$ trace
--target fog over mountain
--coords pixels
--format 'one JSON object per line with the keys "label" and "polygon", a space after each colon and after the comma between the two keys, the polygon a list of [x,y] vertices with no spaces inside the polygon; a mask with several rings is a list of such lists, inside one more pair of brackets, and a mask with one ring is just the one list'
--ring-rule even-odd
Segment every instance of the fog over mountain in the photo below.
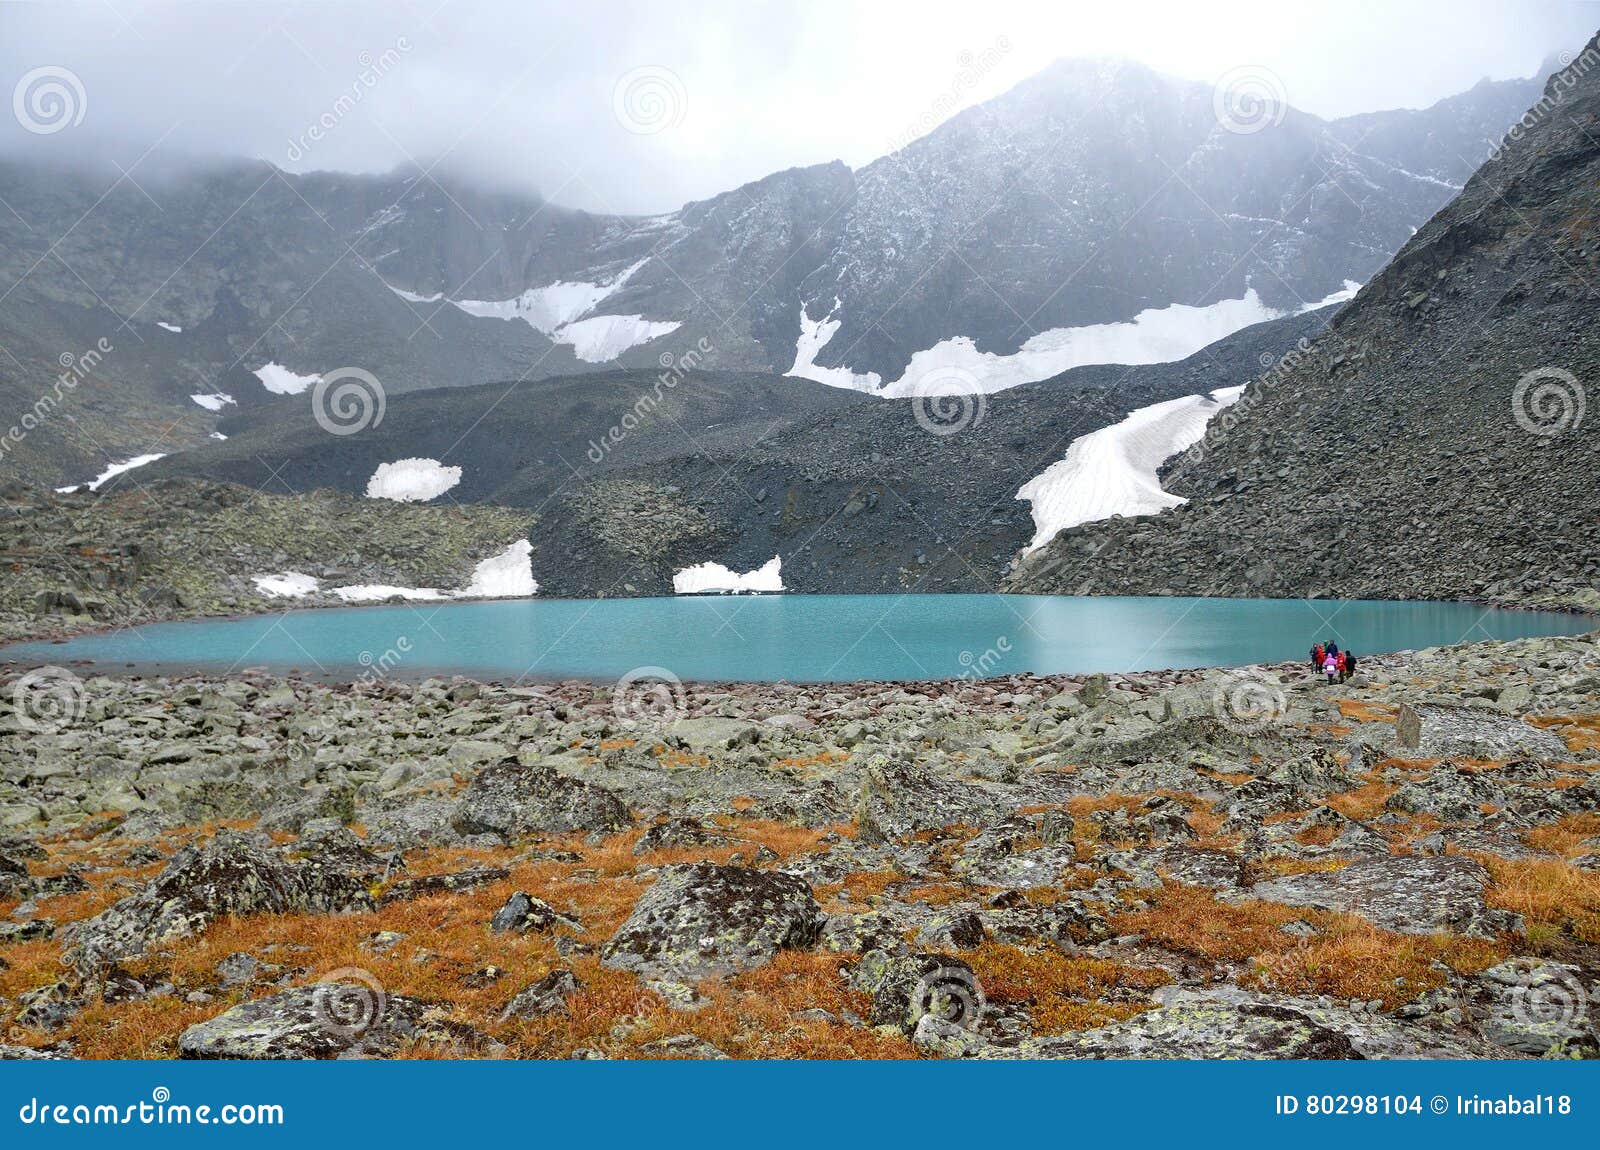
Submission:
{"label": "fog over mountain", "polygon": [[404,2],[175,4],[120,0],[115,4],[0,4],[0,74],[6,92],[35,68],[66,67],[82,84],[85,112],[72,131],[38,136],[0,117],[0,154],[133,169],[140,183],[188,157],[262,158],[296,172],[325,169],[374,173],[415,165],[602,213],[666,212],[784,168],[835,161],[861,167],[968,106],[1000,94],[1060,58],[1115,55],[1206,85],[1240,66],[1269,71],[1287,103],[1326,118],[1396,107],[1424,107],[1486,78],[1526,77],[1592,32],[1588,5],[1470,3],[1232,4],[1225,19],[1201,6],[1172,3],[1071,6],[1009,0],[985,4],[738,3],[727,0],[685,7],[637,0],[608,0],[581,6],[472,0],[408,0]]}

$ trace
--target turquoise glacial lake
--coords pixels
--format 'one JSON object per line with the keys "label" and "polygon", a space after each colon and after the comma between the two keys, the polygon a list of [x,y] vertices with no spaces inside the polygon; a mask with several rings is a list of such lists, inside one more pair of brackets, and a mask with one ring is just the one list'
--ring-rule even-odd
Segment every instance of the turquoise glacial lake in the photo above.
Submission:
{"label": "turquoise glacial lake", "polygon": [[1580,634],[1598,626],[1594,616],[1496,609],[1451,602],[965,595],[761,596],[589,600],[538,599],[297,610],[262,616],[166,623],[0,649],[0,660],[76,666],[83,660],[102,672],[132,669],[226,673],[256,667],[342,680],[380,673],[409,679],[452,674],[506,681],[575,678],[610,681],[641,667],[662,668],[683,679],[811,682],[937,679],[1009,674],[1120,672],[1303,659],[1314,642],[1331,638],[1359,656],[1476,640]]}

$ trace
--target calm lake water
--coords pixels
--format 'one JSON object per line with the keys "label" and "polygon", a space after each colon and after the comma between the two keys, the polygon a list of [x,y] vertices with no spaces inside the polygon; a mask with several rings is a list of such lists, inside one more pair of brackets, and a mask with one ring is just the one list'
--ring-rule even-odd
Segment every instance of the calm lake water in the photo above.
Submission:
{"label": "calm lake water", "polygon": [[1596,628],[1593,616],[1497,610],[1462,603],[970,595],[842,596],[785,595],[594,600],[526,600],[289,611],[280,615],[160,624],[53,643],[24,644],[0,650],[0,658],[60,664],[89,659],[107,671],[127,665],[219,671],[259,667],[354,679],[376,667],[406,679],[453,673],[505,680],[614,679],[641,667],[663,668],[683,679],[774,681],[908,680],[1019,673],[1091,673],[1303,659],[1313,642],[1331,638],[1360,655],[1475,640],[1577,634]]}

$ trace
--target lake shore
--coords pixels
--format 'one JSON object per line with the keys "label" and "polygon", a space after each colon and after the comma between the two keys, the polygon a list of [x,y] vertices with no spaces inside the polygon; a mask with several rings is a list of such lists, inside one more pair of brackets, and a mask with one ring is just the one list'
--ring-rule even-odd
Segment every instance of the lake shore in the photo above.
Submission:
{"label": "lake shore", "polygon": [[[332,685],[273,676],[84,679],[55,685],[54,709],[19,711],[15,672],[0,687],[0,752],[5,898],[0,903],[0,985],[18,1047],[76,1057],[336,1053],[357,1041],[317,1031],[315,1049],[302,1049],[310,989],[355,968],[384,988],[392,1025],[358,1037],[374,1056],[794,1056],[1510,1056],[1590,1049],[1588,1014],[1533,1033],[1511,1011],[1517,995],[1600,979],[1600,660],[1592,636],[1472,644],[1366,659],[1352,683],[1327,686],[1299,664],[1116,676],[1022,676],[912,684],[548,684],[512,688],[462,679]],[[934,1017],[906,995],[933,969],[982,1006],[975,1017]]]}

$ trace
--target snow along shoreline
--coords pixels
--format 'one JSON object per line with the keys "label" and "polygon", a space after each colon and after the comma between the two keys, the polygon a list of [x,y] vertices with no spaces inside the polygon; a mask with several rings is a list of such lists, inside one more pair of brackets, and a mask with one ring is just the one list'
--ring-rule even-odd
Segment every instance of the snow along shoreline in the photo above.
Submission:
{"label": "snow along shoreline", "polygon": [[754,593],[781,592],[785,590],[781,577],[781,556],[776,556],[760,567],[741,574],[717,562],[705,562],[676,572],[673,578],[674,594],[681,595],[728,593]]}
{"label": "snow along shoreline", "polygon": [[1031,501],[1036,533],[1025,551],[1034,552],[1067,528],[1108,518],[1152,515],[1188,501],[1161,488],[1159,470],[1167,460],[1201,441],[1210,420],[1241,398],[1245,385],[1215,390],[1208,395],[1191,395],[1137,409],[1118,423],[1074,439],[1065,457],[1018,489],[1015,498]]}
{"label": "snow along shoreline", "polygon": [[538,595],[539,584],[532,574],[530,560],[532,549],[530,541],[525,539],[510,544],[505,550],[478,563],[468,584],[457,591],[383,584],[357,584],[323,590],[317,577],[293,571],[251,576],[258,591],[267,597],[297,599],[313,594],[330,594],[348,603],[373,603],[393,598],[434,602],[471,599],[523,598]]}

